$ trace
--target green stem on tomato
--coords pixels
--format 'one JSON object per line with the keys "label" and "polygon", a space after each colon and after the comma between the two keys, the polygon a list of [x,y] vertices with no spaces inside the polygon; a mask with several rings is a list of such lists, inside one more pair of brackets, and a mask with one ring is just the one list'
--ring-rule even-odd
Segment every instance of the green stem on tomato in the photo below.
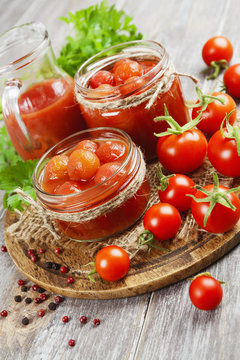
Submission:
{"label": "green stem on tomato", "polygon": [[169,184],[169,178],[170,178],[176,175],[174,174],[173,174],[166,176],[163,174],[162,169],[160,165],[160,164],[155,167],[156,172],[155,175],[155,180],[157,176],[160,185],[157,185],[154,179],[154,185],[156,188],[157,189],[161,191],[165,191],[167,188]]}
{"label": "green stem on tomato", "polygon": [[[234,139],[236,142],[238,156],[240,156],[240,128],[237,126],[233,126],[229,123],[229,119],[231,115],[237,109],[235,109],[225,116],[221,124],[220,129],[222,136],[223,136],[230,139]],[[224,133],[223,129],[223,126],[225,122],[226,120],[226,130]]]}
{"label": "green stem on tomato", "polygon": [[148,230],[143,230],[139,236],[138,241],[138,246],[140,247],[144,245],[148,245],[149,246],[148,251],[148,253],[150,253],[152,248],[155,248],[162,251],[170,252],[170,250],[165,248],[160,247],[155,244],[154,243],[155,238],[153,234],[153,233]]}
{"label": "green stem on tomato", "polygon": [[[192,278],[187,279],[192,281],[201,276],[213,277],[212,276],[209,272],[203,272],[201,273],[200,273],[194,276],[193,278]],[[221,284],[225,284],[225,282],[223,281],[216,280]]]}
{"label": "green stem on tomato", "polygon": [[219,75],[220,69],[227,69],[228,67],[228,62],[224,59],[217,61],[212,61],[209,68],[211,68],[213,69],[213,73],[206,78],[208,80],[215,79]]}
{"label": "green stem on tomato", "polygon": [[97,273],[95,265],[95,262],[90,262],[82,266],[85,267],[89,265],[93,266],[93,270],[92,270],[88,273],[88,277],[91,282],[96,283],[96,282],[91,275],[95,274],[96,273]]}
{"label": "green stem on tomato", "polygon": [[[208,94],[204,94],[200,88],[196,86],[195,90],[199,101],[197,103],[193,104],[187,104],[185,105],[189,108],[196,108],[201,107],[201,111],[205,111],[208,105],[214,101],[218,101],[222,104],[225,104],[224,100],[222,98]],[[213,93],[213,90],[212,91]]]}

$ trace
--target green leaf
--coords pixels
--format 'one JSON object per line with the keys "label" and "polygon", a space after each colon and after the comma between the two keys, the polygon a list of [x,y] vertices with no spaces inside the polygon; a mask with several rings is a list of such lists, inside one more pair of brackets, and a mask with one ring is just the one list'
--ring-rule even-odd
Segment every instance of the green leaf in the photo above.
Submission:
{"label": "green leaf", "polygon": [[116,10],[115,5],[109,6],[107,0],[103,0],[100,4],[90,6],[89,8],[83,9],[74,13],[69,12],[67,17],[62,17],[59,19],[65,22],[73,29],[73,33],[66,37],[66,42],[60,52],[58,59],[58,64],[68,73],[73,77],[81,64],[97,53],[107,48],[127,41],[138,40],[142,39],[143,35],[137,32],[137,29],[135,25],[131,23],[132,18],[126,14],[123,10]]}

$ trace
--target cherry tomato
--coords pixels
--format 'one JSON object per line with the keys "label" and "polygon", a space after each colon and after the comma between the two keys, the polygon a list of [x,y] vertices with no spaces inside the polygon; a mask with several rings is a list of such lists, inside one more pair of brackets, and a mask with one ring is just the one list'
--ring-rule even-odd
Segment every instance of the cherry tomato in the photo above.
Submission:
{"label": "cherry tomato", "polygon": [[[220,130],[213,135],[209,141],[208,146],[208,156],[209,160],[215,169],[220,173],[226,176],[231,177],[240,177],[240,156],[238,156],[236,141],[235,139],[230,139],[222,135]],[[223,133],[226,132],[226,129],[223,129]]]}
{"label": "cherry tomato", "polygon": [[207,141],[205,137],[198,129],[192,129],[178,135],[170,135],[164,136],[159,138],[157,145],[157,153],[160,163],[168,170],[172,173],[180,173],[187,174],[197,169],[202,163],[205,157],[207,150]]}
{"label": "cherry tomato", "polygon": [[225,71],[224,75],[223,80],[229,94],[233,96],[234,97],[240,97],[240,64],[236,64],[231,66]]}
{"label": "cherry tomato", "polygon": [[[236,104],[232,97],[227,94],[219,92],[215,92],[211,95],[218,97],[224,101],[224,104],[217,100],[215,100],[209,104],[206,109],[202,112],[201,121],[197,126],[203,132],[208,134],[212,134],[218,130],[219,130],[224,117],[232,111],[234,112],[229,116],[229,123],[232,124],[236,121],[236,111],[232,110],[236,109]],[[192,109],[192,118],[195,119],[199,114],[202,109],[201,107],[197,107]]]}
{"label": "cherry tomato", "polygon": [[82,191],[83,189],[80,183],[78,182],[69,180],[65,182],[56,189],[55,193],[59,195],[65,195],[69,194],[78,193]]}
{"label": "cherry tomato", "polygon": [[96,154],[88,150],[83,149],[79,149],[72,152],[69,158],[67,168],[70,179],[79,181],[80,180],[87,180],[91,179],[96,172],[100,165],[100,163],[99,159]]}
{"label": "cherry tomato", "polygon": [[76,146],[75,150],[81,149],[88,150],[95,153],[98,147],[98,144],[95,142],[91,140],[90,140],[86,139],[88,140],[83,140]]}
{"label": "cherry tomato", "polygon": [[140,87],[145,85],[146,84],[146,80],[138,76],[135,76],[128,79],[124,82],[124,86],[122,86],[121,91],[122,94],[125,95],[138,90]]}
{"label": "cherry tomato", "polygon": [[[210,206],[210,202],[197,202],[192,198],[191,209],[192,213],[195,220],[199,226],[209,232],[214,233],[223,233],[231,229],[238,222],[240,215],[240,202],[236,194],[232,193],[228,193],[227,197],[230,201],[236,208],[235,212],[232,209],[217,203],[213,209],[207,221],[206,226],[204,226],[204,218]],[[198,190],[195,195],[196,198],[202,199],[208,196],[201,191],[202,190]],[[203,188],[213,193],[214,186],[213,184],[204,186]],[[230,189],[226,187],[219,185],[219,191],[223,192]]]}
{"label": "cherry tomato", "polygon": [[127,273],[129,269],[130,265],[130,260],[128,255],[126,251],[120,247],[112,245],[111,246],[107,246],[102,249],[97,253],[95,261],[95,267],[97,272],[101,278],[107,281],[115,281],[119,280],[124,277]]}
{"label": "cherry tomato", "polygon": [[137,62],[133,60],[129,59],[124,59],[124,61],[121,61],[121,59],[118,65],[116,62],[114,69],[114,75],[116,83],[116,85],[120,85],[122,84],[128,79],[135,76],[141,76],[142,74],[142,69],[141,65]]}
{"label": "cherry tomato", "polygon": [[100,145],[96,152],[96,154],[99,158],[102,163],[111,162],[118,160],[122,160],[126,157],[127,153],[127,147],[123,142],[115,141],[106,141]]}
{"label": "cherry tomato", "polygon": [[218,280],[210,276],[200,275],[193,280],[190,286],[189,290],[189,294],[191,301],[195,307],[201,310],[211,310],[217,307],[221,303],[223,293],[222,288]]}
{"label": "cherry tomato", "polygon": [[[102,182],[106,180],[111,176],[118,170],[121,165],[121,163],[117,162],[108,162],[110,163],[106,163],[100,166],[95,175],[94,180],[95,184],[101,183]],[[113,180],[116,181],[116,179]],[[109,183],[108,184],[109,186]]]}
{"label": "cherry tomato", "polygon": [[145,230],[152,232],[156,239],[160,241],[168,240],[176,235],[180,227],[181,223],[181,217],[179,211],[175,207],[170,204],[166,203],[159,203],[150,207],[146,212],[144,216],[143,223]]}
{"label": "cherry tomato", "polygon": [[52,158],[49,161],[46,166],[45,171],[43,177],[42,184],[43,190],[49,193],[53,193],[59,185],[60,184],[65,182],[68,178],[67,168],[68,160],[68,156],[64,155],[57,155]]}
{"label": "cherry tomato", "polygon": [[158,192],[160,201],[164,203],[168,203],[174,206],[181,212],[186,210],[190,208],[192,199],[192,198],[185,195],[189,194],[193,195],[196,193],[196,189],[194,188],[195,184],[190,178],[182,174],[176,174],[168,179],[168,185],[167,189],[163,191],[159,190]]}
{"label": "cherry tomato", "polygon": [[104,84],[108,84],[112,86],[116,85],[115,84],[114,76],[111,72],[103,70],[101,70],[99,71],[93,75],[90,81],[90,87],[93,89],[98,88],[100,85]]}
{"label": "cherry tomato", "polygon": [[202,56],[205,63],[209,66],[210,66],[212,61],[226,60],[229,63],[232,58],[233,54],[233,48],[231,43],[226,37],[222,36],[216,36],[211,38],[204,44],[204,45],[202,49]]}

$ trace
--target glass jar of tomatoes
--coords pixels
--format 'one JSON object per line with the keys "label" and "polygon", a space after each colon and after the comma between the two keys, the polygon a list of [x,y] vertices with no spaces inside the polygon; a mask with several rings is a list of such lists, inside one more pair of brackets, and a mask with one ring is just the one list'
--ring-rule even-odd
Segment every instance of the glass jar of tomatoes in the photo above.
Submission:
{"label": "glass jar of tomatoes", "polygon": [[11,140],[16,150],[24,160],[30,159],[39,158],[51,147],[66,137],[76,132],[86,128],[85,123],[74,95],[74,83],[73,79],[60,69],[57,65],[56,59],[53,53],[47,31],[43,24],[36,22],[32,22],[11,29],[0,36],[0,82],[2,86],[2,109],[7,130]]}
{"label": "glass jar of tomatoes", "polygon": [[40,160],[35,170],[33,182],[39,202],[45,210],[55,221],[59,229],[67,236],[75,240],[88,241],[103,239],[127,228],[135,222],[143,213],[148,203],[150,194],[149,184],[145,177],[146,169],[144,160],[140,150],[126,133],[120,130],[112,128],[96,128],[82,131],[67,138],[59,143],[47,152]]}
{"label": "glass jar of tomatoes", "polygon": [[101,126],[112,126],[126,131],[137,145],[141,146],[147,159],[155,158],[157,139],[153,134],[165,131],[168,125],[164,122],[154,122],[154,117],[164,115],[164,105],[166,105],[170,114],[180,125],[184,125],[188,120],[188,112],[185,106],[179,78],[176,74],[174,68],[164,47],[156,42],[139,40],[121,44],[101,52],[84,63],[79,69],[75,76],[75,94],[86,122],[89,128]]}

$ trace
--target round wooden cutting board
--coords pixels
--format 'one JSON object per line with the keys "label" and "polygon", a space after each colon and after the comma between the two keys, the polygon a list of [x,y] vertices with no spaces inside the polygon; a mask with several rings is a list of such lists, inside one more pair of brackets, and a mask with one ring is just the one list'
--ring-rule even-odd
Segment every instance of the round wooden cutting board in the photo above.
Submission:
{"label": "round wooden cutting board", "polygon": [[[198,272],[212,263],[224,255],[240,242],[240,223],[234,229],[224,234],[219,236],[202,231],[193,226],[192,233],[189,234],[187,242],[183,239],[164,242],[164,246],[171,251],[168,253],[153,249],[150,254],[142,251],[131,261],[131,267],[126,277],[120,281],[114,282],[108,282],[102,281],[95,275],[96,284],[90,281],[87,275],[91,268],[82,267],[82,265],[94,260],[86,257],[85,252],[86,244],[68,240],[67,247],[64,246],[64,241],[60,240],[57,244],[58,247],[64,249],[60,255],[55,254],[56,244],[39,244],[39,240],[33,238],[30,245],[39,255],[39,260],[34,264],[26,253],[29,247],[24,240],[20,241],[10,236],[5,232],[5,241],[10,255],[18,268],[31,280],[47,290],[66,296],[71,297],[91,299],[104,299],[125,297],[137,295],[158,289],[188,277]],[[71,270],[66,274],[62,274],[59,270],[49,269],[46,268],[46,262],[53,262],[66,266]],[[8,212],[5,219],[5,228],[17,220],[15,214]],[[67,278],[72,275],[76,281],[72,284],[67,284]],[[39,247],[43,247],[47,251],[43,254],[39,254]]]}

